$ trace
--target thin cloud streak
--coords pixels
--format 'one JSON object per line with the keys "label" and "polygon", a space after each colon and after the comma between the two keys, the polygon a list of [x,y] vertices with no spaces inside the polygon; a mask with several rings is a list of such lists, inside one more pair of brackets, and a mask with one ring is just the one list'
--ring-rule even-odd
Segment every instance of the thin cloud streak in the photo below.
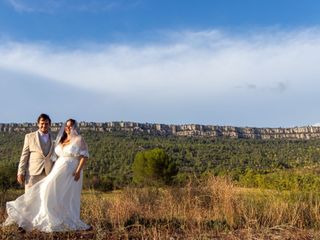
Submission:
{"label": "thin cloud streak", "polygon": [[52,14],[60,11],[64,11],[87,12],[103,12],[112,10],[123,6],[122,1],[104,0],[93,0],[89,1],[83,0],[70,1],[58,0],[33,0],[29,1],[17,0],[7,0],[8,4],[13,7],[14,10],[18,12],[35,13],[39,12],[40,13],[48,13]]}
{"label": "thin cloud streak", "polygon": [[8,4],[12,6],[13,7],[15,11],[20,12],[34,12],[35,10],[35,9],[29,6],[28,6],[22,2],[17,0],[7,0]]}

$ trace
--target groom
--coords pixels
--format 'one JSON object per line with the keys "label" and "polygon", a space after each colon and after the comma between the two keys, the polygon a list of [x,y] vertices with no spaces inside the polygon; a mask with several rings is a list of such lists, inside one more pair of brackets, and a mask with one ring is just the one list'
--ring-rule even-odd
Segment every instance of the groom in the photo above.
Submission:
{"label": "groom", "polygon": [[46,114],[42,113],[38,118],[37,123],[38,127],[37,131],[26,134],[25,137],[24,144],[19,164],[17,176],[17,181],[22,185],[24,182],[25,186],[25,192],[33,185],[37,182],[44,178],[51,170],[53,163],[50,158],[53,151],[53,143],[51,135],[49,132],[51,121],[50,117]]}

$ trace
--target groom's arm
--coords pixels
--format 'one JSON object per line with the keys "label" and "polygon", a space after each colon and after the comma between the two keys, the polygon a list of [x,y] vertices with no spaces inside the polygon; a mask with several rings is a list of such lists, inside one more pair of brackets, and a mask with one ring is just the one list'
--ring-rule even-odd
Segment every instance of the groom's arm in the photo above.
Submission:
{"label": "groom's arm", "polygon": [[28,133],[25,137],[24,143],[20,159],[18,169],[17,177],[17,181],[21,184],[23,184],[25,179],[26,168],[29,160],[30,155],[29,142],[29,138]]}

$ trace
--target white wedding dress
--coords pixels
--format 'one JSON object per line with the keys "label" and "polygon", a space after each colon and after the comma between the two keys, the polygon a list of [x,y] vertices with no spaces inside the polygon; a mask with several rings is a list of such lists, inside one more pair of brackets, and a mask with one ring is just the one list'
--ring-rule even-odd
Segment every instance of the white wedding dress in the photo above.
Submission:
{"label": "white wedding dress", "polygon": [[80,198],[82,186],[82,172],[79,180],[75,182],[73,174],[79,163],[79,159],[80,155],[88,157],[88,150],[80,134],[76,141],[72,141],[69,145],[63,146],[60,144],[56,146],[55,151],[58,156],[53,168],[49,175],[26,191],[26,193],[19,197],[15,201],[7,202],[6,205],[8,216],[4,225],[8,225],[16,223],[28,231],[35,229],[45,232],[67,231],[78,230],[85,230],[91,227],[80,220]]}

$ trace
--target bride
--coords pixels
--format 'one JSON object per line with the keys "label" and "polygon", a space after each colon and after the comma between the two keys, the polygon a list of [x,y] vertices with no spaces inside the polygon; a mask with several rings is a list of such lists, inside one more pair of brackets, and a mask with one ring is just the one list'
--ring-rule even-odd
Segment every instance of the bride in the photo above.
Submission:
{"label": "bride", "polygon": [[36,229],[45,232],[65,231],[76,230],[87,230],[92,228],[80,220],[80,197],[82,185],[82,169],[89,155],[87,145],[82,137],[79,133],[77,122],[73,119],[68,119],[57,134],[55,150],[56,158],[54,166],[49,175],[26,191],[26,193],[16,199],[15,201],[7,202],[6,207],[8,217],[3,225],[5,226],[16,223],[25,230],[29,231]]}

